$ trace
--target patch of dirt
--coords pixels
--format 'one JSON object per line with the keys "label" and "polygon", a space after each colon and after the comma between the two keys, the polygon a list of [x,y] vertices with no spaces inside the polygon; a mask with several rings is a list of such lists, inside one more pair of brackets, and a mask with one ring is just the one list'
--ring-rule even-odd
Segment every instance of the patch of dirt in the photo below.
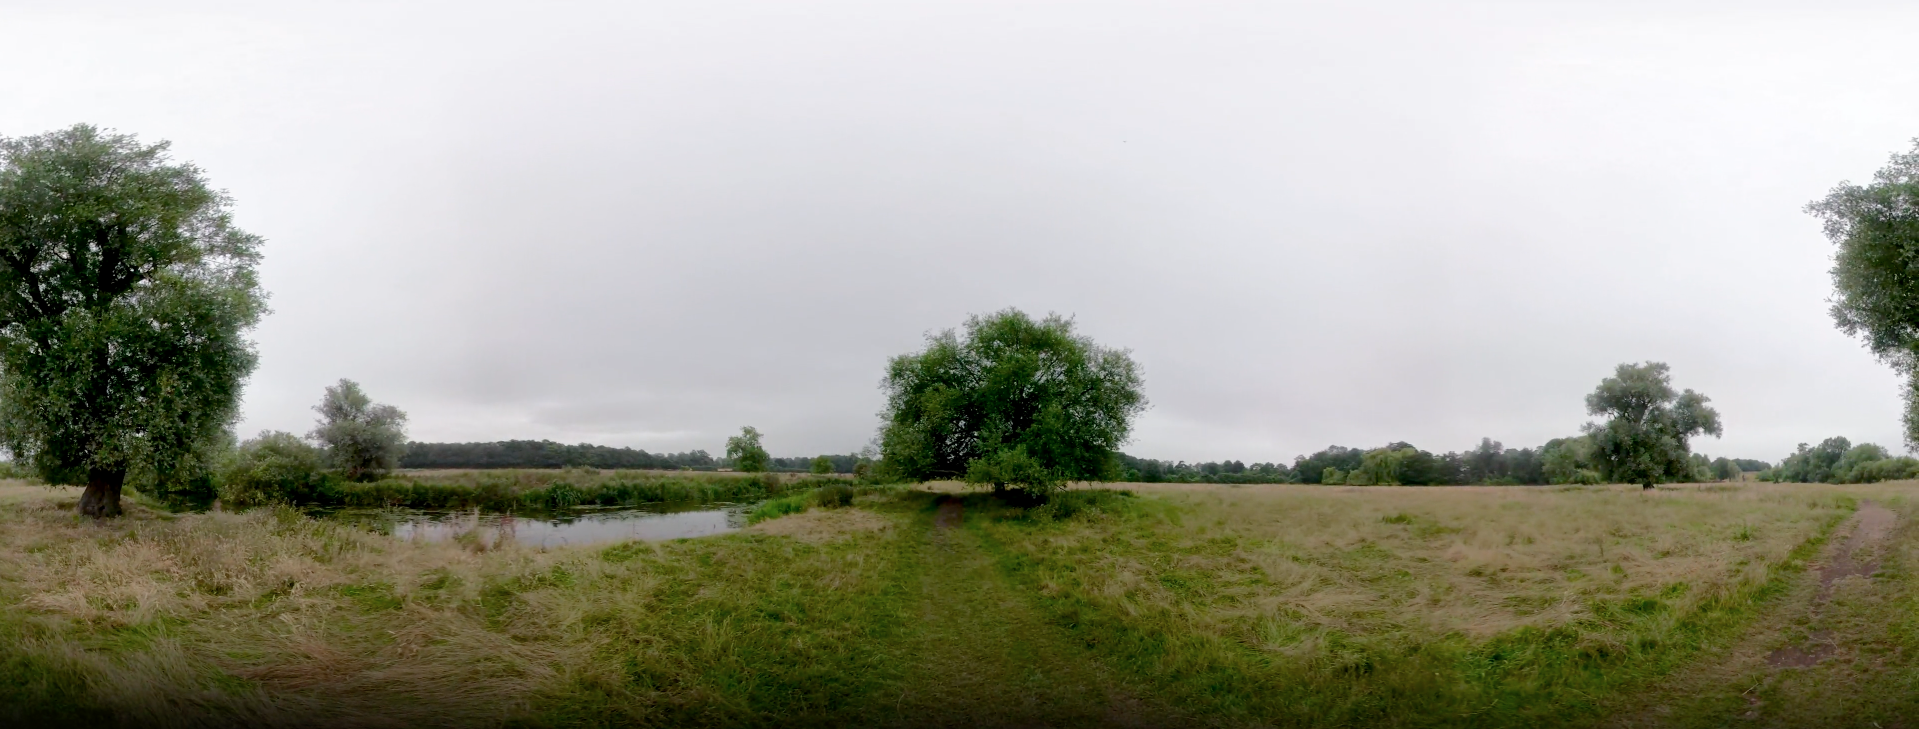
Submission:
{"label": "patch of dirt", "polygon": [[960,526],[963,518],[963,506],[959,498],[947,497],[941,501],[939,508],[934,520],[935,528],[943,530]]}
{"label": "patch of dirt", "polygon": [[[1812,603],[1812,616],[1816,619],[1820,610],[1830,599],[1837,583],[1846,577],[1869,577],[1880,568],[1880,559],[1876,548],[1890,533],[1897,521],[1897,514],[1869,500],[1861,503],[1846,539],[1832,554],[1831,561],[1819,571],[1819,590]],[[1815,665],[1835,651],[1830,631],[1813,631],[1803,645],[1789,645],[1773,651],[1765,657],[1767,665],[1776,668],[1803,668]]]}
{"label": "patch of dirt", "polygon": [[843,508],[839,509],[815,509],[762,522],[752,527],[751,531],[771,535],[788,537],[799,541],[816,544],[847,538],[857,534],[885,531],[893,526],[892,521],[883,516],[861,509]]}

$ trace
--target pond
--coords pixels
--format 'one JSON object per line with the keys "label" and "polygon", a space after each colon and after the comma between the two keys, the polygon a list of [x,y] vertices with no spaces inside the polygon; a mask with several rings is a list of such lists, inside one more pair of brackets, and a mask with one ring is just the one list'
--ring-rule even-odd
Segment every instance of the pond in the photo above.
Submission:
{"label": "pond", "polygon": [[407,540],[437,542],[466,537],[491,547],[508,538],[524,546],[544,548],[587,545],[634,540],[665,540],[705,536],[736,531],[744,527],[751,504],[661,505],[633,507],[573,509],[537,515],[482,513],[471,510],[333,509],[316,511],[313,515],[358,524]]}

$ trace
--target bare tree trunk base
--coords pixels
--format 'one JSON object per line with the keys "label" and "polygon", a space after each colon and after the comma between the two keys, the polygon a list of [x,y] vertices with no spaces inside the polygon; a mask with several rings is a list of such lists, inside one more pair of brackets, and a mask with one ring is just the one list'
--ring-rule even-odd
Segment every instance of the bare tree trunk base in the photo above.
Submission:
{"label": "bare tree trunk base", "polygon": [[122,516],[121,495],[125,477],[124,473],[107,473],[95,472],[89,474],[89,482],[81,497],[78,508],[80,515],[98,519]]}

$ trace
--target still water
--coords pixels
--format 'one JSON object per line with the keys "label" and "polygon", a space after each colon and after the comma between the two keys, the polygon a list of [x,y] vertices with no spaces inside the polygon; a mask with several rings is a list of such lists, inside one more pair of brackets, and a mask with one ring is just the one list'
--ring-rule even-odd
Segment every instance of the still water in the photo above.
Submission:
{"label": "still water", "polygon": [[325,517],[352,522],[390,533],[398,539],[435,542],[467,538],[493,547],[508,538],[524,546],[548,548],[597,544],[633,540],[665,540],[705,536],[743,529],[750,505],[702,505],[692,506],[649,505],[644,507],[609,509],[581,509],[537,515],[522,515],[448,511],[384,509],[343,509],[326,512]]}

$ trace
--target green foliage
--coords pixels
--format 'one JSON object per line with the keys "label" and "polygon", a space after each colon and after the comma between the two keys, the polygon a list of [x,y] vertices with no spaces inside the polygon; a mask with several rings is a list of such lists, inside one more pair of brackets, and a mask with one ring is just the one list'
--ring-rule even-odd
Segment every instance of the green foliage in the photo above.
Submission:
{"label": "green foliage", "polygon": [[720,464],[705,451],[697,450],[681,453],[652,453],[642,450],[585,444],[570,445],[549,441],[518,440],[480,443],[408,443],[400,462],[400,467],[411,469],[487,469],[588,467],[609,469],[714,470]]}
{"label": "green foliage", "polygon": [[1346,483],[1354,485],[1399,485],[1404,483],[1409,471],[1416,467],[1415,460],[1421,452],[1411,447],[1389,447],[1370,450],[1363,457],[1360,467],[1348,475]]}
{"label": "green foliage", "polygon": [[[1053,314],[1038,322],[1012,308],[991,315],[968,318],[963,336],[950,329],[930,338],[926,350],[892,359],[884,383],[888,398],[880,447],[886,467],[906,479],[958,478],[974,472],[974,462],[985,459],[978,477],[997,484],[1109,479],[1120,475],[1116,449],[1127,439],[1133,419],[1145,406],[1138,369],[1127,351],[1104,348],[1074,332],[1072,322]],[[1021,456],[996,455],[1017,448]]]}
{"label": "green foliage", "polygon": [[1876,172],[1872,183],[1864,186],[1841,182],[1824,199],[1808,204],[1807,211],[1823,220],[1825,233],[1838,248],[1831,271],[1836,295],[1830,311],[1838,327],[1849,335],[1862,337],[1872,352],[1907,377],[1905,431],[1908,447],[1919,448],[1919,287],[1913,278],[1919,267],[1919,217],[1912,212],[1919,207],[1919,140],[1915,140],[1913,151],[1894,155],[1887,166]]}
{"label": "green foliage", "polygon": [[821,487],[814,492],[814,500],[817,505],[827,508],[836,508],[850,506],[858,492],[851,486],[844,484],[832,484]]}
{"label": "green foliage", "polygon": [[80,510],[94,516],[118,515],[120,489],[130,474],[162,492],[210,471],[215,443],[236,416],[242,382],[257,360],[245,333],[266,309],[255,275],[260,239],[231,225],[230,199],[208,186],[198,167],[169,160],[166,143],[143,145],[134,138],[80,125],[43,135],[0,140],[0,373],[0,443],[51,484],[89,483]]}
{"label": "green foliage", "polygon": [[970,462],[964,478],[967,483],[980,486],[990,486],[995,492],[1020,491],[1029,497],[1042,500],[1050,496],[1065,483],[1056,473],[1027,454],[1025,446],[1021,444],[995,451]]}
{"label": "green foliage", "polygon": [[780,498],[770,499],[761,503],[755,510],[748,515],[748,523],[754,523],[806,511],[812,501],[808,494],[799,494]]}
{"label": "green foliage", "polygon": [[1891,456],[1885,448],[1874,444],[1853,445],[1845,437],[1833,437],[1821,442],[1816,448],[1803,443],[1777,467],[1762,475],[1765,480],[1779,482],[1822,483],[1872,483],[1881,481],[1919,478],[1919,459]]}
{"label": "green foliage", "polygon": [[809,471],[816,475],[824,475],[834,473],[835,467],[831,458],[824,455],[815,457],[812,462]]}
{"label": "green foliage", "polygon": [[1696,465],[1690,460],[1689,438],[1703,433],[1718,436],[1722,431],[1716,411],[1707,405],[1710,399],[1689,389],[1679,394],[1670,385],[1669,365],[1650,361],[1643,364],[1620,364],[1613,377],[1605,378],[1587,400],[1590,415],[1609,417],[1605,424],[1588,424],[1587,432],[1592,441],[1594,458],[1605,478],[1622,483],[1639,483],[1650,489],[1655,483],[1696,478]]}
{"label": "green foliage", "polygon": [[343,483],[321,494],[319,504],[364,507],[446,508],[478,508],[498,512],[537,511],[583,506],[608,507],[658,503],[754,502],[837,482],[815,479],[790,484],[776,476],[678,475],[643,472],[617,472],[603,476],[531,471],[490,471],[446,476],[396,476],[372,483]]}
{"label": "green foliage", "polygon": [[349,480],[360,481],[376,479],[396,469],[407,444],[404,428],[407,415],[393,406],[373,403],[356,382],[342,378],[336,385],[327,388],[321,403],[313,409],[322,416],[310,437],[323,445],[328,462]]}
{"label": "green foliage", "polygon": [[740,435],[728,439],[726,446],[726,458],[734,464],[735,470],[752,473],[763,472],[767,470],[769,458],[767,451],[761,445],[761,435],[754,427],[743,427]]}
{"label": "green foliage", "polygon": [[1138,458],[1119,452],[1123,480],[1131,482],[1158,483],[1219,483],[1238,484],[1291,483],[1298,480],[1294,470],[1281,463],[1259,462],[1249,464],[1236,460],[1188,464],[1183,461],[1175,462]]}
{"label": "green foliage", "polygon": [[1603,481],[1595,461],[1593,443],[1591,437],[1582,435],[1577,437],[1552,439],[1542,450],[1543,471],[1550,484],[1598,484]]}
{"label": "green foliage", "polygon": [[324,469],[325,454],[296,435],[278,431],[265,431],[244,442],[224,459],[218,470],[218,489],[220,498],[228,505],[241,507],[275,503],[311,503],[325,500],[328,484]]}

